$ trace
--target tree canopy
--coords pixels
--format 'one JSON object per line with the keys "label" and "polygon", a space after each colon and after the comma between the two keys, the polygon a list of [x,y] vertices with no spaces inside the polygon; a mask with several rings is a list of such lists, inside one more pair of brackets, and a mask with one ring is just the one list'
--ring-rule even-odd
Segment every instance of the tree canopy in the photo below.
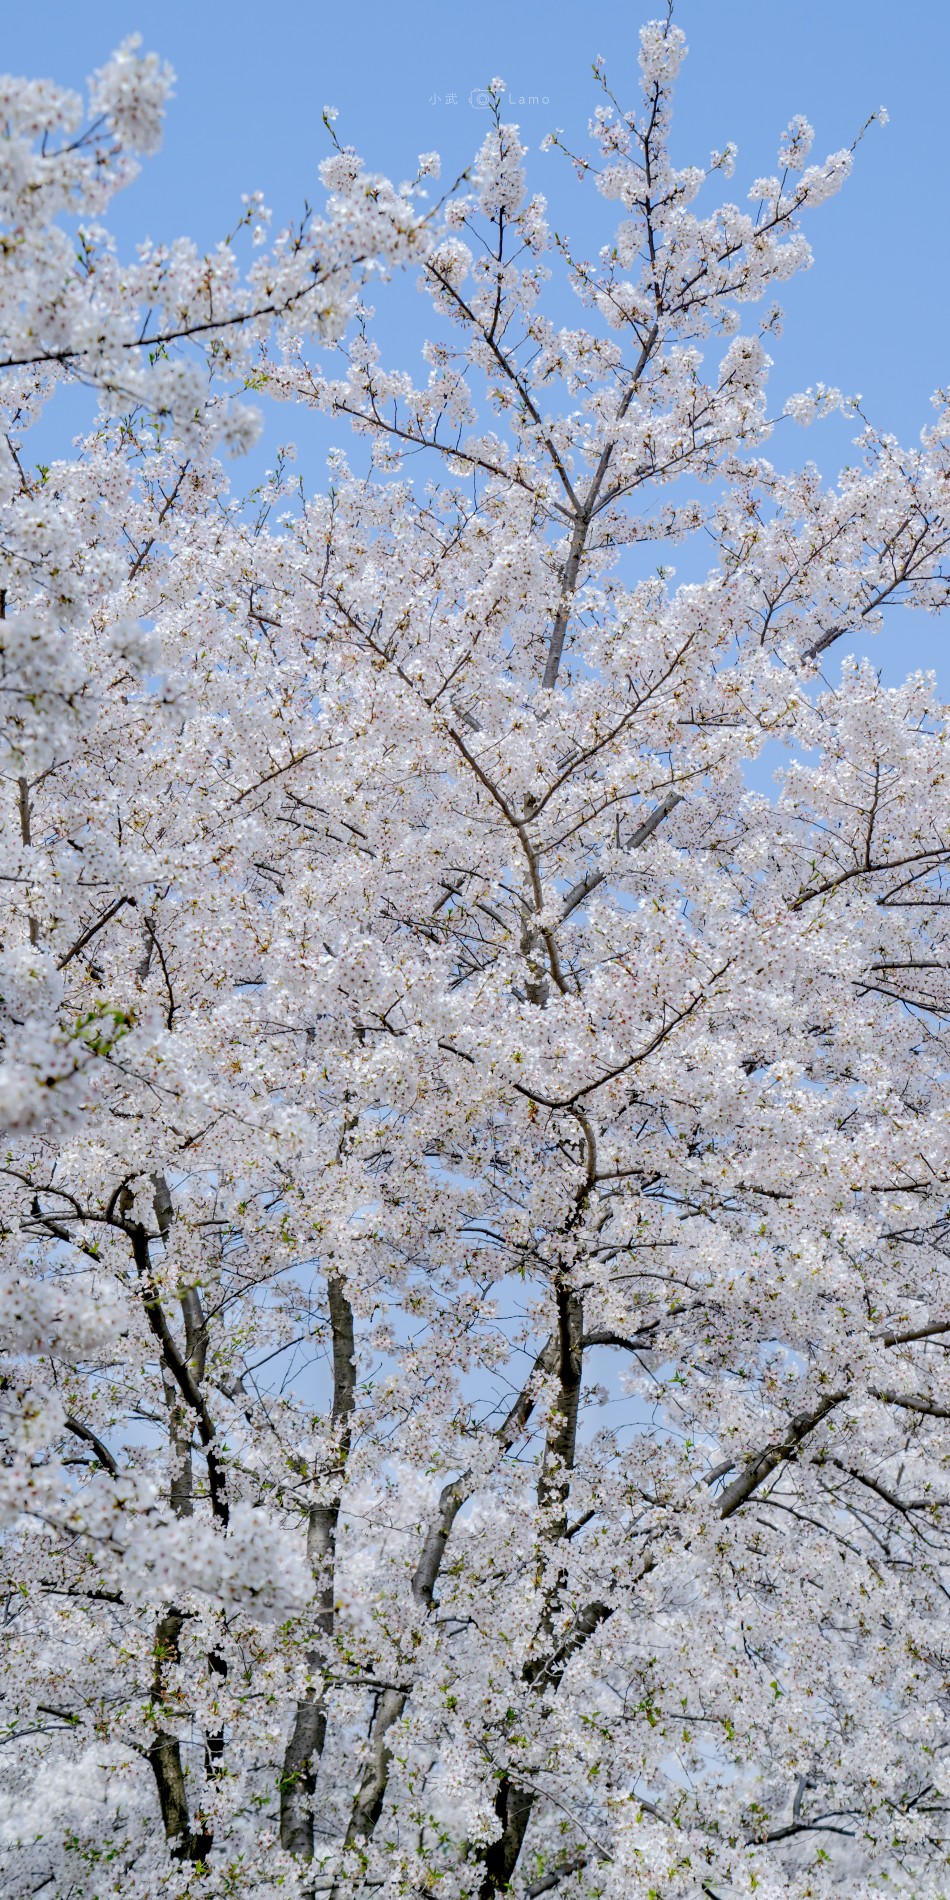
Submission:
{"label": "tree canopy", "polygon": [[[673,84],[686,47],[672,14],[643,28],[632,104],[600,67],[588,134],[546,141],[611,209],[610,242],[552,232],[495,80],[487,133],[467,173],[443,187],[434,153],[397,189],[330,132],[323,207],[273,235],[259,198],[217,250],[148,246],[123,263],[101,218],[158,140],[171,71],[129,40],[77,98],[43,82],[0,82],[0,704],[2,708],[0,1366],[5,1664],[0,1709],[0,1879],[9,1896],[282,1896],[656,1900],[946,1891],[948,1855],[948,1088],[950,790],[946,711],[927,673],[888,689],[858,648],[888,608],[946,605],[950,415],[942,394],[917,445],[905,449],[836,389],[810,389],[773,415],[767,385],[782,284],[811,261],[803,224],[848,177],[855,146],[813,163],[805,119],[785,131],[775,172],[732,190],[733,149],[684,169],[669,153]],[[325,480],[313,488],[287,450],[244,492],[222,457],[253,444],[261,401],[324,414],[339,432]],[[770,438],[837,409],[853,419],[855,458],[835,484],[769,459]],[[387,362],[387,280],[408,270],[423,293],[419,375]],[[89,426],[61,460],[30,459],[66,385],[87,387]]]}

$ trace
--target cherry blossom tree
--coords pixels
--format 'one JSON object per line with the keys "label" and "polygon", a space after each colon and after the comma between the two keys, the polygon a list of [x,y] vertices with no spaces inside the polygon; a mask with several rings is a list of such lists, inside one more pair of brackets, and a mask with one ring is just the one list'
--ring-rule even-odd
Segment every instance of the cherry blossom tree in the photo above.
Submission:
{"label": "cherry blossom tree", "polygon": [[[791,122],[774,172],[720,203],[736,153],[678,167],[668,137],[683,36],[670,16],[641,31],[639,97],[617,99],[603,70],[587,142],[547,140],[581,175],[592,230],[606,205],[612,235],[590,255],[549,229],[495,81],[488,132],[469,171],[441,196],[434,154],[397,190],[332,135],[324,210],[271,238],[259,199],[210,256],[183,242],[123,263],[99,219],[159,139],[171,72],[130,40],[91,81],[89,107],[49,85],[3,80],[0,158],[0,692],[3,704],[0,1295],[4,1643],[0,1864],[10,1896],[373,1895],[570,1900],[946,1892],[950,1822],[948,1090],[950,796],[945,711],[926,673],[888,690],[858,648],[889,606],[939,611],[948,599],[950,407],[906,450],[827,388],[790,402],[780,438],[825,410],[850,414],[858,451],[836,485],[769,460],[768,374],[781,285],[811,261],[801,222],[846,181],[855,147],[813,164],[807,122]],[[286,451],[248,493],[233,490],[220,455],[254,440],[249,392],[331,418],[342,448],[313,493]],[[421,378],[385,364],[386,278],[408,268],[427,299]],[[74,384],[88,388],[89,426],[71,454],[38,466],[29,435]]]}

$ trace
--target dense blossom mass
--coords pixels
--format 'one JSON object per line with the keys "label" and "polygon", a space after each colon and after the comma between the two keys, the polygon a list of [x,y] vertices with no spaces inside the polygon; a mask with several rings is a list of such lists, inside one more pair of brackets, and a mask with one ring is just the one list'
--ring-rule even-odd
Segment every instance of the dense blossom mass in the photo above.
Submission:
{"label": "dense blossom mass", "polygon": [[[11,1898],[425,1896],[427,1900],[668,1900],[947,1893],[950,1874],[949,1088],[950,808],[946,714],[926,673],[888,690],[858,651],[889,605],[941,610],[950,590],[950,411],[942,394],[916,448],[880,434],[836,390],[808,390],[788,418],[845,410],[859,444],[837,486],[770,461],[767,381],[780,287],[811,260],[801,222],[847,179],[854,147],[815,163],[804,118],[783,134],[776,170],[738,191],[733,147],[681,169],[667,142],[683,36],[670,18],[643,28],[636,103],[617,102],[603,67],[587,143],[552,133],[546,165],[574,164],[601,249],[552,234],[495,81],[487,134],[467,173],[442,195],[434,153],[397,189],[330,133],[323,208],[275,234],[257,197],[218,250],[148,245],[124,262],[100,220],[158,140],[172,73],[131,40],[92,79],[89,106],[49,84],[0,79],[0,701],[2,724],[0,1313],[4,1644],[0,1720],[0,1889]],[[277,401],[332,418],[339,447],[322,488],[297,479],[289,449],[249,494],[234,493],[220,456],[253,443],[259,404]],[[386,365],[386,280],[408,269],[429,301],[419,375]],[[62,459],[38,464],[70,384],[86,389],[87,432]]]}

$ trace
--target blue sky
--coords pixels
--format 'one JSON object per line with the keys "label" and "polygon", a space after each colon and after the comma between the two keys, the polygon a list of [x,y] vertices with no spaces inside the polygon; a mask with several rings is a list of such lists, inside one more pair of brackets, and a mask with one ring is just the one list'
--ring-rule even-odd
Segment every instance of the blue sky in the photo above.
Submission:
{"label": "blue sky", "polygon": [[[163,149],[111,218],[124,244],[187,233],[208,244],[232,227],[242,191],[262,189],[278,224],[320,196],[317,166],[328,147],[320,109],[331,102],[341,110],[337,129],[377,168],[406,176],[419,150],[441,149],[447,173],[466,164],[484,132],[486,114],[470,100],[495,72],[504,76],[518,104],[508,109],[530,147],[555,125],[580,142],[595,95],[589,62],[601,53],[621,94],[635,87],[637,28],[658,7],[619,0],[471,1],[466,7],[431,0],[281,1],[279,8],[243,0],[167,0],[159,9],[131,0],[35,0],[30,8],[2,0],[0,58],[6,69],[76,85],[132,30],[173,63],[179,77]],[[786,332],[774,347],[776,396],[821,380],[861,394],[871,419],[909,440],[930,417],[930,392],[950,377],[946,216],[950,185],[945,76],[950,66],[950,5],[936,0],[719,0],[678,0],[676,14],[692,49],[680,83],[675,131],[676,157],[699,163],[731,137],[740,145],[735,191],[774,163],[778,135],[794,111],[803,111],[817,127],[816,155],[849,142],[868,113],[883,102],[892,118],[888,130],[870,129],[849,187],[811,221],[815,268],[785,291]],[[557,221],[584,239],[595,204],[562,161],[533,151],[531,183],[551,197]],[[940,663],[943,631],[901,614],[898,650],[882,638],[877,654],[885,667]],[[787,445],[796,459],[814,458],[833,476],[844,445],[839,432],[813,429]],[[394,354],[405,354],[410,336],[401,297],[393,311]],[[426,327],[421,306],[412,331],[421,340]]]}

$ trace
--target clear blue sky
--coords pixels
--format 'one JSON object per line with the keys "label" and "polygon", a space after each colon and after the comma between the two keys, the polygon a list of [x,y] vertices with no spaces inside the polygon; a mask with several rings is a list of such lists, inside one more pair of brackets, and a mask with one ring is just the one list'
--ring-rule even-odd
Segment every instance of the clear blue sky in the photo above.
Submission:
{"label": "clear blue sky", "polygon": [[[594,95],[589,61],[603,53],[616,90],[633,92],[638,24],[660,7],[617,0],[468,0],[364,0],[358,7],[343,0],[166,0],[159,8],[128,0],[32,0],[31,6],[0,0],[3,67],[77,86],[130,30],[170,60],[179,74],[163,151],[119,204],[112,219],[126,245],[147,234],[159,240],[186,232],[209,243],[231,228],[241,192],[261,188],[278,222],[320,196],[316,168],[328,145],[320,114],[325,102],[340,108],[338,131],[380,169],[406,176],[419,150],[441,149],[447,171],[463,167],[484,132],[484,116],[468,95],[499,72],[513,93],[549,101],[510,110],[531,147],[555,124],[581,140]],[[680,85],[675,141],[679,159],[703,163],[711,147],[734,138],[740,151],[735,187],[774,165],[778,135],[794,111],[803,111],[817,127],[816,155],[849,142],[868,112],[883,103],[892,117],[887,131],[873,129],[860,150],[853,182],[810,224],[816,266],[785,293],[786,335],[773,348],[777,394],[820,380],[860,392],[871,418],[909,440],[930,417],[929,393],[949,378],[947,214],[950,189],[947,88],[950,65],[950,3],[940,0],[678,0],[676,14],[692,49]],[[582,233],[591,198],[556,157],[534,153],[532,182],[551,196],[560,223]],[[814,456],[831,476],[841,455],[841,437],[813,429],[787,445],[796,458]],[[900,615],[916,651],[892,656],[906,664],[938,664],[944,636]]]}

